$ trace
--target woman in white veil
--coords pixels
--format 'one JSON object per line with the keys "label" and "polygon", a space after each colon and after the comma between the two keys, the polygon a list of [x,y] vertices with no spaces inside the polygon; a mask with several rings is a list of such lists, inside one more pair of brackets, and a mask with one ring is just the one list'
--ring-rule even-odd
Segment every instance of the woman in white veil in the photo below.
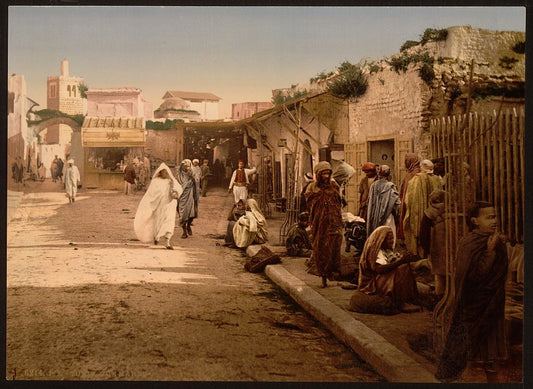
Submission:
{"label": "woman in white veil", "polygon": [[174,177],[169,167],[163,162],[154,173],[152,180],[137,209],[134,222],[134,229],[138,239],[143,242],[153,242],[157,245],[161,238],[165,238],[165,247],[168,249],[174,249],[169,242],[174,232],[176,213],[177,198],[181,195],[182,191],[181,187]]}
{"label": "woman in white veil", "polygon": [[234,241],[236,246],[241,248],[245,248],[254,243],[257,244],[262,244],[268,241],[268,234],[266,220],[255,199],[248,199],[246,203],[246,214],[239,219],[233,228]]}

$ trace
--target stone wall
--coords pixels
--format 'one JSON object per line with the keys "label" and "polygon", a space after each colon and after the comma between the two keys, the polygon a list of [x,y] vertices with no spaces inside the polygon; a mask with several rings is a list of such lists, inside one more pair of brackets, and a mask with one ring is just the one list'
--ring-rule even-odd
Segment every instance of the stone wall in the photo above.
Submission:
{"label": "stone wall", "polygon": [[[525,33],[518,32],[481,30],[468,27],[450,27],[446,41],[432,42],[410,48],[405,53],[410,54],[427,52],[434,60],[435,79],[427,85],[418,74],[419,64],[411,64],[405,73],[393,71],[385,59],[377,63],[379,71],[371,73],[367,67],[369,85],[365,95],[351,101],[349,111],[350,130],[349,143],[361,143],[372,137],[395,135],[399,138],[413,138],[414,151],[425,157],[429,157],[429,120],[433,118],[466,112],[466,105],[471,61],[474,59],[473,86],[496,85],[513,91],[515,96],[521,89],[525,81],[525,55],[516,53],[512,49],[516,43],[525,41]],[[480,112],[494,110],[497,105],[490,96],[473,100],[471,110]],[[509,67],[503,66],[501,60],[504,56],[518,60]],[[521,101],[515,98],[510,104],[519,105]]]}
{"label": "stone wall", "polygon": [[398,74],[393,70],[387,69],[368,75],[368,88],[366,94],[349,103],[349,118],[350,126],[349,143],[358,143],[365,142],[370,137],[396,136],[403,138],[413,139],[415,151],[427,148],[428,140],[422,133],[421,129],[426,127],[424,117],[424,102],[430,98],[430,89],[420,78],[416,69],[412,66],[407,72]]}

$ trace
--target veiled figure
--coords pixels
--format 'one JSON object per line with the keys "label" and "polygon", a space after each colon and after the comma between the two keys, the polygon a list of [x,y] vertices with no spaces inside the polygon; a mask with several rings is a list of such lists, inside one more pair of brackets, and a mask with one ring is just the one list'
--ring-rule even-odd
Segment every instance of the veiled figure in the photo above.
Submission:
{"label": "veiled figure", "polygon": [[254,199],[248,199],[246,203],[246,211],[245,215],[240,217],[233,227],[233,235],[236,247],[244,248],[254,243],[259,244],[265,243],[268,239],[267,225],[266,220],[257,203]]}
{"label": "veiled figure", "polygon": [[173,176],[169,167],[163,162],[155,172],[149,187],[141,200],[137,209],[134,221],[134,228],[137,238],[143,242],[153,242],[157,244],[161,238],[165,238],[165,245],[168,249],[172,249],[170,241],[174,231],[176,215],[176,199],[182,192],[182,188]]}
{"label": "veiled figure", "polygon": [[182,186],[183,191],[178,201],[178,207],[179,223],[183,230],[182,238],[187,238],[188,235],[192,235],[192,231],[191,224],[194,218],[198,218],[198,202],[197,187],[193,172],[191,169],[192,163],[189,159],[185,159],[181,163],[178,169],[177,176],[177,182]]}
{"label": "veiled figure", "polygon": [[416,300],[418,294],[415,280],[410,269],[409,262],[419,259],[418,257],[409,253],[403,256],[394,251],[394,240],[391,227],[385,226],[380,226],[373,232],[367,240],[364,247],[359,264],[359,273],[358,288],[360,292],[371,295],[376,295],[390,298],[395,306],[402,310],[406,309],[405,305]]}

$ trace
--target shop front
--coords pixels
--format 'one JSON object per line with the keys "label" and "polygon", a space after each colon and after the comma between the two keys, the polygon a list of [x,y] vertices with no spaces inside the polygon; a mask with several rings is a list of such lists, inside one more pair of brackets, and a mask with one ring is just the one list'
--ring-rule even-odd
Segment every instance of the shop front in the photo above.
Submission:
{"label": "shop front", "polygon": [[121,190],[124,184],[123,169],[127,163],[133,161],[135,157],[141,157],[146,145],[146,136],[143,118],[93,118],[85,118],[82,128],[83,166],[83,174],[82,181],[85,188],[95,188]]}

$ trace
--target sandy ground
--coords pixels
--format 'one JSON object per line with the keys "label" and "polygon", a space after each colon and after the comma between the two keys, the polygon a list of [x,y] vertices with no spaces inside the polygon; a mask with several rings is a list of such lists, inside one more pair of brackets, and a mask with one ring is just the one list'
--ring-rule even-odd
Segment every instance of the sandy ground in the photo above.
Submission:
{"label": "sandy ground", "polygon": [[243,269],[244,257],[241,251],[220,246],[226,225],[225,217],[232,198],[222,190],[213,191],[200,202],[200,218],[194,221],[192,238],[181,239],[178,227],[172,241],[175,251],[138,242],[133,232],[133,219],[141,194],[126,196],[115,191],[81,190],[75,203],[69,204],[58,183],[45,182],[27,184],[25,195],[8,224],[7,249],[7,359],[6,374],[8,379],[59,380],[320,381],[374,382],[384,380],[298,307],[262,274],[250,274]]}

